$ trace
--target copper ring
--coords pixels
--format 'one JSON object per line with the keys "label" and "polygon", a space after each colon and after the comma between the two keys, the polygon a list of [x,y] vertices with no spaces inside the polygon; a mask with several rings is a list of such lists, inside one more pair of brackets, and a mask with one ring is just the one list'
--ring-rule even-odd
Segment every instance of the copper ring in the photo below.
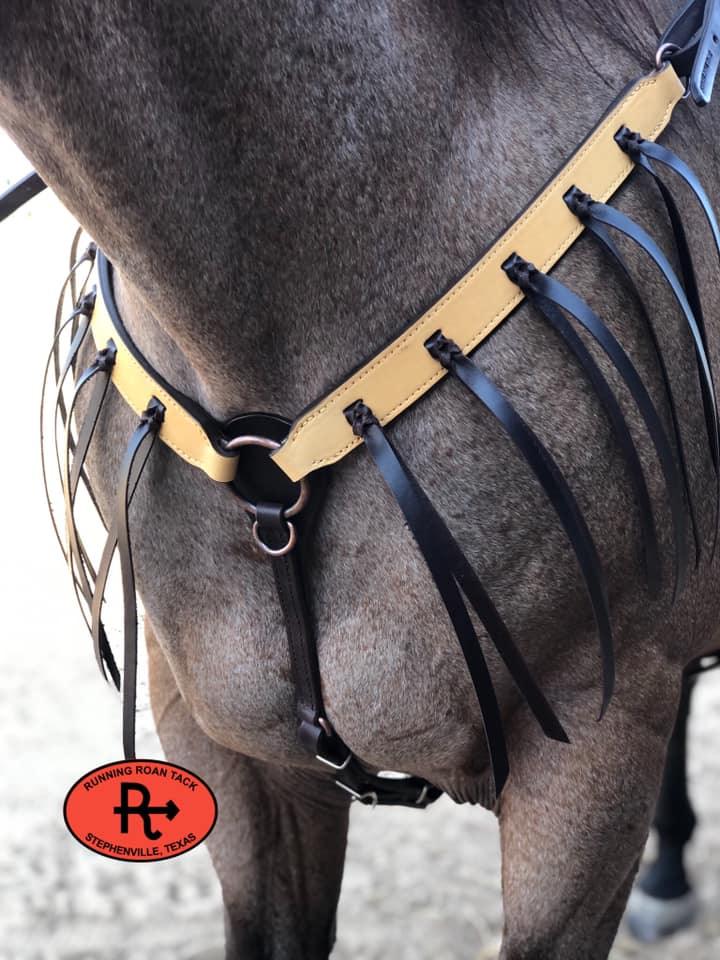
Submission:
{"label": "copper ring", "polygon": [[[266,437],[254,435],[242,435],[222,442],[226,450],[233,450],[248,446],[257,446],[274,451],[280,448],[281,443]],[[295,502],[283,510],[283,517],[287,519],[297,515],[307,504],[310,494],[310,485],[306,478],[300,480],[300,492]],[[238,495],[238,499],[246,510],[256,517],[257,511],[255,504]],[[291,524],[287,525],[292,528]],[[267,550],[272,555],[271,551]]]}
{"label": "copper ring", "polygon": [[281,557],[289,553],[295,547],[297,540],[297,536],[294,524],[287,520],[288,536],[288,540],[286,544],[280,548],[274,549],[264,543],[259,534],[259,525],[257,520],[255,520],[252,527],[252,534],[256,543],[265,553],[271,557]]}

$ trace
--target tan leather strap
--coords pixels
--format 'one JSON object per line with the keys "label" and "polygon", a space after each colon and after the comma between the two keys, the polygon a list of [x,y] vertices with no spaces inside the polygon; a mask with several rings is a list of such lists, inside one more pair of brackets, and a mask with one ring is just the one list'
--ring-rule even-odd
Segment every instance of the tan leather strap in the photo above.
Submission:
{"label": "tan leather strap", "polygon": [[112,340],[118,352],[112,372],[112,381],[125,400],[138,416],[147,408],[152,397],[156,397],[165,406],[165,416],[159,432],[159,438],[184,460],[201,469],[215,481],[230,482],[236,473],[237,457],[225,455],[218,451],[200,422],[167,391],[141,364],[133,355],[114,324],[102,293],[102,287],[98,283],[98,291],[91,322],[92,334],[99,350]]}
{"label": "tan leather strap", "polygon": [[467,353],[479,345],[519,304],[524,297],[502,271],[502,263],[515,251],[547,273],[585,229],[561,198],[574,185],[598,200],[607,201],[629,175],[634,165],[613,138],[622,125],[653,141],[669,123],[673,109],[684,94],[684,87],[670,64],[633,85],[624,93],[567,163],[524,212],[456,285],[390,344],[297,419],[283,445],[272,455],[275,462],[294,482],[321,467],[339,461],[362,441],[353,434],[342,411],[363,399],[384,426],[409,407],[445,375],[447,371],[433,360],[423,343],[439,328]]}

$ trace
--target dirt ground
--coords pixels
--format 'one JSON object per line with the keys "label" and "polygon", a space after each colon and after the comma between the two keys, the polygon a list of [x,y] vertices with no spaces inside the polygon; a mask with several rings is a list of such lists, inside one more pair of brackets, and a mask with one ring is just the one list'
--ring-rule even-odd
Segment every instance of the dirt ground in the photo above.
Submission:
{"label": "dirt ground", "polygon": [[[54,198],[46,194],[0,229],[0,315],[5,330],[0,398],[6,440],[0,501],[0,579],[5,627],[0,657],[0,821],[4,841],[0,846],[0,960],[221,960],[223,935],[219,889],[204,848],[165,863],[123,864],[91,854],[67,834],[61,815],[64,794],[79,775],[119,754],[119,703],[98,677],[86,633],[72,602],[67,575],[50,531],[39,474],[37,415],[40,379],[52,321],[53,302],[66,259],[72,223]],[[341,907],[336,960],[482,960],[496,957],[502,923],[497,830],[492,816],[472,807],[457,807],[444,799],[426,812],[354,809]],[[657,946],[640,946],[622,931],[612,960],[717,960],[720,950],[720,675],[707,678],[699,685],[692,724],[691,789],[701,823],[690,853],[690,866],[703,905],[698,926]],[[0,138],[0,189],[24,169],[24,161]],[[160,755],[147,708],[140,715],[139,755]]]}

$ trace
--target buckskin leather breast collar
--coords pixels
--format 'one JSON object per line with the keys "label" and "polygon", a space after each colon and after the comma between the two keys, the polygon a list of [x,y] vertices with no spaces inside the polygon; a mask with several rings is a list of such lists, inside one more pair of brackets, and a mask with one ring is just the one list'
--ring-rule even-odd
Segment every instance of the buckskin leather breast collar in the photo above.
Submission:
{"label": "buckskin leather breast collar", "polygon": [[[667,431],[629,355],[587,302],[547,273],[586,229],[627,276],[641,304],[642,296],[612,237],[621,233],[640,247],[668,283],[693,341],[713,470],[720,479],[717,403],[700,296],[680,211],[660,170],[679,176],[696,195],[720,254],[720,228],[702,186],[683,160],[655,142],[682,98],[708,103],[718,63],[720,1],[690,0],[660,39],[655,72],[633,84],[620,96],[564,166],[472,268],[423,315],[291,423],[273,414],[247,414],[221,424],[173,387],[147,362],[124,328],[113,295],[111,265],[92,243],[81,257],[71,257],[72,312],[64,322],[59,308],[46,380],[56,384],[51,431],[59,447],[57,459],[64,500],[66,531],[56,528],[93,641],[98,665],[123,692],[123,741],[126,758],[134,757],[137,617],[128,507],[157,438],[175,453],[233,491],[249,515],[251,536],[270,560],[285,621],[295,689],[300,743],[333,772],[336,782],[361,802],[425,806],[442,792],[419,777],[381,776],[365,767],[333,729],[324,711],[312,616],[304,582],[303,563],[326,482],[326,469],[363,442],[400,508],[431,573],[461,647],[478,698],[498,797],[510,770],[494,686],[468,609],[474,610],[546,736],[567,742],[563,726],[537,684],[491,599],[452,534],[382,429],[448,374],[454,375],[500,424],[532,470],[556,512],[577,559],[597,625],[603,672],[602,716],[612,696],[615,670],[610,612],[601,560],[571,489],[550,453],[505,395],[467,356],[527,298],[575,358],[581,375],[591,383],[627,465],[640,515],[648,588],[656,596],[661,588],[661,562],[653,512],[641,461],[614,392],[576,330],[581,327],[604,350],[641,414],[662,470],[674,533],[674,595],[682,590],[690,563],[699,563],[701,537],[684,455],[681,425],[649,309],[643,311],[662,371],[673,428]],[[111,383],[140,419],[125,451],[117,497],[102,558],[95,566],[77,529],[74,507],[85,461]],[[635,168],[656,181],[669,216],[680,267],[679,277],[652,236],[607,202]],[[116,551],[120,561],[124,609],[124,673],[122,681],[102,623],[103,601],[109,569]],[[0,198],[0,220],[43,186],[35,174]],[[88,368],[78,374],[78,355],[91,330],[98,353]],[[90,392],[85,417],[76,433],[72,423],[79,395]],[[91,268],[79,288],[76,279],[84,263]],[[60,351],[64,336],[71,342],[64,360]],[[687,539],[695,543],[694,558],[688,556]],[[716,537],[720,488],[716,483]],[[86,294],[92,275],[98,285]]]}

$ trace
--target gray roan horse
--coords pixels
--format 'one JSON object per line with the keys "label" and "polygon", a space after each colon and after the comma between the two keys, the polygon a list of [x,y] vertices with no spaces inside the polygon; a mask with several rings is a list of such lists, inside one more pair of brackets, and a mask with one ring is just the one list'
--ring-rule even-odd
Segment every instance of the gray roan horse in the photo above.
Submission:
{"label": "gray roan horse", "polygon": [[[393,0],[173,3],[121,0],[5,0],[0,8],[0,121],[112,261],[123,318],[136,343],[167,379],[222,420],[242,410],[271,410],[291,416],[414,318],[502,230],[571,151],[627,81],[650,69],[658,35],[674,13],[673,0],[518,2],[514,0]],[[395,439],[477,568],[570,736],[570,746],[544,739],[497,660],[491,659],[513,767],[502,797],[495,803],[479,711],[464,664],[428,574],[394,503],[362,450],[338,464],[317,533],[311,576],[324,696],[329,718],[346,743],[371,767],[423,775],[459,802],[483,803],[496,810],[502,835],[505,958],[606,958],[628,896],[654,808],[686,663],[719,645],[717,566],[710,565],[715,490],[688,334],[651,266],[627,250],[654,310],[679,403],[701,534],[701,559],[673,606],[670,570],[661,599],[648,599],[638,541],[637,514],[627,474],[597,400],[551,331],[526,304],[477,352],[474,360],[506,390],[560,463],[585,513],[606,567],[617,649],[617,688],[608,713],[598,724],[598,658],[589,606],[571,553],[540,489],[497,426],[447,381],[392,426]],[[242,506],[204,476],[162,448],[153,457],[132,507],[137,580],[146,610],[153,710],[167,756],[199,772],[217,791],[221,818],[208,843],[224,894],[229,957],[322,958],[332,949],[350,801],[296,744],[287,644],[268,564],[252,547]],[[654,397],[663,395],[656,364],[634,300],[590,239],[582,238],[554,272],[599,308],[628,349]],[[718,197],[718,113],[682,106],[664,142],[691,157],[711,196]],[[108,510],[119,457],[135,418],[117,396],[106,407],[89,470],[103,511]],[[671,556],[671,532],[660,472],[636,412],[625,410],[644,462],[665,556]],[[651,183],[634,176],[618,203],[662,238],[666,220]],[[720,341],[715,253],[695,243],[713,352]],[[704,221],[688,206],[689,236],[706,237]]]}

